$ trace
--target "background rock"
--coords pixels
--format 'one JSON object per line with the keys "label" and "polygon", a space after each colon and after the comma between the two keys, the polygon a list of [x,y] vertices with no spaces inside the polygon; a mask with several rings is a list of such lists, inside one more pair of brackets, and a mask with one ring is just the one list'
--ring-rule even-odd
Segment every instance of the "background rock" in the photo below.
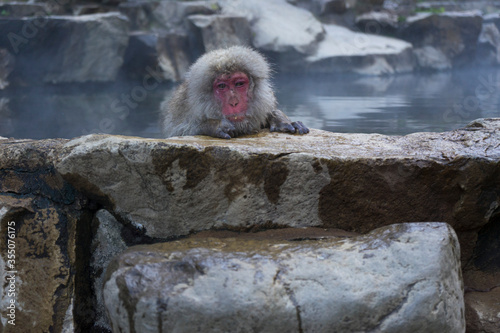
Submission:
{"label": "background rock", "polygon": [[124,52],[128,42],[128,22],[125,17],[115,13],[78,16],[59,16],[13,19],[0,19],[0,30],[4,32],[0,36],[0,48],[5,48],[16,57],[16,65],[11,75],[18,81],[36,83],[86,82],[91,81],[113,81],[122,65]]}
{"label": "background rock", "polygon": [[173,33],[169,33],[158,38],[157,50],[158,56],[158,64],[162,71],[162,75],[165,79],[177,82],[182,81],[192,62],[193,58],[189,49],[189,41],[187,35]]}
{"label": "background rock", "polygon": [[387,11],[373,11],[371,12],[362,14],[357,16],[355,20],[356,25],[362,32],[367,33],[378,35],[380,34],[385,35],[395,35],[398,30],[399,26],[399,20],[398,16],[395,12]]}
{"label": "background rock", "polygon": [[160,1],[152,14],[155,22],[164,27],[169,29],[169,31],[174,30],[174,32],[179,29],[183,30],[185,27],[186,21],[185,23],[186,18],[192,15],[210,15],[218,13],[220,11],[220,7],[216,1]]}
{"label": "background rock", "polygon": [[257,0],[250,2],[242,0],[223,0],[221,5],[225,14],[240,16],[241,15],[245,16],[250,24],[253,35],[253,46],[263,51],[284,52],[294,51],[306,55],[313,54],[317,48],[317,43],[324,37],[324,31],[320,22],[309,12],[303,9],[290,5],[284,0]]}
{"label": "background rock", "polygon": [[199,34],[206,53],[207,52],[220,48],[222,48],[237,45],[251,46],[251,33],[249,24],[245,17],[239,16],[217,15],[193,15],[188,17],[193,26],[193,30],[197,30],[192,34]]}
{"label": "background rock", "polygon": [[432,46],[424,46],[413,50],[415,56],[416,62],[420,68],[424,69],[437,70],[444,70],[452,68],[452,64],[450,60],[441,50],[436,48]]}
{"label": "background rock", "polygon": [[346,11],[348,6],[345,0],[312,0],[312,9],[315,14],[320,15],[338,14],[342,14]]}
{"label": "background rock", "polygon": [[375,230],[367,235],[344,240],[264,241],[233,239],[221,239],[186,240],[130,248],[110,266],[104,288],[105,305],[112,321],[113,330],[118,332],[161,332],[168,331],[187,332],[202,331],[321,332],[439,332],[465,332],[463,296],[458,243],[453,230],[444,223],[415,223],[395,225]]}
{"label": "background rock", "polygon": [[454,66],[460,66],[473,61],[475,57],[476,46],[478,38],[482,25],[482,18],[479,12],[475,11],[469,12],[449,12],[441,14],[422,13],[406,18],[406,27],[399,33],[404,40],[411,42],[416,49],[428,46],[431,46],[440,51],[445,55]]}
{"label": "background rock", "polygon": [[489,65],[500,65],[500,32],[495,23],[487,23],[483,25],[481,33],[479,37],[478,46],[478,54],[477,58],[479,63]]}
{"label": "background rock", "polygon": [[[334,25],[325,25],[325,29],[327,33],[326,37],[319,45],[317,52],[305,59],[305,66],[302,67],[304,71],[316,73],[353,72],[360,74],[374,75],[389,74],[412,71],[413,67],[413,60],[411,52],[412,45],[403,41],[387,37],[373,36],[354,32],[342,27]],[[299,69],[299,62],[295,65]]]}
{"label": "background rock", "polygon": [[4,3],[0,4],[0,12],[2,16],[7,17],[24,17],[35,16],[46,15],[49,10],[48,6],[43,3],[30,3],[12,2],[10,3]]}

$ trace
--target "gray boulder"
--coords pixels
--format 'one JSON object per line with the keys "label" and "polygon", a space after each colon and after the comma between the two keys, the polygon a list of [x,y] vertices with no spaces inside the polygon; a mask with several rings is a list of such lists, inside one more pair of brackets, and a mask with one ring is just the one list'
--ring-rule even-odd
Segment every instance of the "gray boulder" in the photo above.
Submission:
{"label": "gray boulder", "polygon": [[315,14],[323,16],[333,14],[342,14],[346,12],[348,5],[346,0],[313,0],[311,5],[311,9]]}
{"label": "gray boulder", "polygon": [[299,68],[303,71],[318,73],[352,72],[365,75],[378,75],[408,72],[413,69],[412,45],[404,41],[392,38],[372,35],[355,32],[343,27],[334,25],[325,25],[325,29],[327,34],[324,40],[320,42],[319,46],[316,53],[307,57],[302,65],[299,63],[294,64],[293,68]]}
{"label": "gray boulder", "polygon": [[390,221],[446,221],[456,229],[462,242],[464,260],[471,257],[479,230],[493,219],[492,210],[500,199],[491,184],[500,183],[498,176],[500,119],[479,120],[462,129],[443,133],[417,133],[405,136],[387,136],[375,134],[343,134],[312,130],[310,134],[302,136],[264,132],[228,141],[205,137],[182,137],[159,140],[100,135],[89,135],[69,141],[60,152],[56,168],[68,182],[108,208],[118,220],[135,227],[149,237],[158,238],[186,235],[194,231],[221,228],[244,230],[252,226],[332,227],[358,232],[368,232]]}
{"label": "gray boulder", "polygon": [[192,15],[212,15],[217,13],[220,11],[220,7],[216,1],[159,1],[156,5],[155,9],[152,13],[152,20],[161,27],[167,28],[170,31],[180,32],[179,30],[183,31],[185,28],[186,18]]}
{"label": "gray boulder", "polygon": [[130,34],[129,43],[124,56],[123,71],[130,77],[144,81],[147,90],[153,90],[149,87],[156,87],[158,83],[167,80],[176,82],[182,80],[191,63],[188,37],[184,34],[174,33],[169,33],[159,34],[147,32],[134,32]]}
{"label": "gray boulder", "polygon": [[162,75],[165,79],[176,82],[182,81],[190,66],[192,61],[190,54],[188,37],[185,34],[169,33],[168,34],[162,35],[158,38],[158,42],[156,49],[158,56],[157,61],[162,73]]}
{"label": "gray boulder", "polygon": [[246,18],[241,16],[215,15],[193,15],[188,17],[188,19],[192,25],[192,33],[199,36],[200,39],[205,51],[208,52],[220,48],[238,45],[250,46],[252,36],[249,24]]}
{"label": "gray boulder", "polygon": [[12,2],[4,2],[0,4],[0,12],[3,17],[21,17],[47,15],[49,11],[52,11],[52,8],[49,8],[46,4],[42,3],[34,3]]}
{"label": "gray boulder", "polygon": [[487,23],[483,25],[481,33],[479,37],[478,46],[478,55],[477,59],[479,63],[483,64],[492,65],[500,65],[500,31],[495,23]]}
{"label": "gray boulder", "polygon": [[101,291],[103,287],[106,269],[113,258],[128,248],[125,242],[121,237],[122,230],[123,226],[106,210],[98,210],[92,222],[94,233],[91,246],[92,251],[90,261],[91,274],[93,278],[92,283],[92,287],[95,292],[95,313],[94,325],[106,329],[110,329],[106,315],[104,306],[104,302]]}
{"label": "gray boulder", "polygon": [[413,52],[415,56],[416,61],[419,67],[423,69],[438,70],[446,70],[452,68],[452,64],[450,60],[441,50],[436,48],[432,46],[422,46],[424,47],[414,49]]}
{"label": "gray boulder", "polygon": [[419,49],[427,46],[431,46],[442,53],[454,67],[463,65],[467,63],[471,63],[475,57],[477,41],[482,27],[482,17],[480,12],[476,11],[470,11],[466,12],[447,12],[442,14],[422,13],[407,18],[405,26],[400,33],[402,38],[412,43],[415,49]]}
{"label": "gray boulder", "polygon": [[123,55],[128,42],[128,22],[126,18],[116,13],[75,16],[55,16],[35,17],[16,19],[0,19],[0,48],[5,48],[16,57],[16,64],[11,76],[28,84],[37,84],[41,82],[54,83],[100,81],[110,81],[114,80],[123,61]]}
{"label": "gray boulder", "polygon": [[287,52],[292,51],[307,55],[314,53],[317,48],[318,42],[324,37],[324,30],[321,24],[310,12],[287,3],[286,0],[257,0],[253,1],[239,0],[224,0],[220,2],[224,14],[235,16],[242,16],[246,17],[250,25],[253,36],[253,46],[264,51],[283,52]]}
{"label": "gray boulder", "polygon": [[375,230],[366,235],[344,240],[334,239],[291,241],[224,239],[214,238],[178,241],[130,248],[110,265],[103,290],[105,305],[115,332],[123,332],[364,332],[465,332],[464,306],[458,242],[453,229],[444,223],[412,223],[393,225]]}
{"label": "gray boulder", "polygon": [[392,11],[371,11],[373,12],[364,13],[359,15],[355,18],[355,22],[358,28],[363,32],[378,35],[394,35],[399,27],[398,15]]}

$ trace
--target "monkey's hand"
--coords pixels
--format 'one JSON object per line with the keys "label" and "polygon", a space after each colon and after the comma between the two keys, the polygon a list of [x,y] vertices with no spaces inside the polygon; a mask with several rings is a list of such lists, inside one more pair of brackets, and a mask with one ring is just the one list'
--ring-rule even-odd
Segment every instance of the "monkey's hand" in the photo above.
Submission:
{"label": "monkey's hand", "polygon": [[224,139],[229,139],[233,138],[237,136],[236,129],[232,123],[226,119],[223,119],[214,130],[213,134],[211,134],[211,136]]}
{"label": "monkey's hand", "polygon": [[268,119],[270,131],[273,132],[284,132],[301,134],[305,134],[309,133],[309,129],[300,121],[295,122],[291,122],[287,116],[280,110],[275,110]]}

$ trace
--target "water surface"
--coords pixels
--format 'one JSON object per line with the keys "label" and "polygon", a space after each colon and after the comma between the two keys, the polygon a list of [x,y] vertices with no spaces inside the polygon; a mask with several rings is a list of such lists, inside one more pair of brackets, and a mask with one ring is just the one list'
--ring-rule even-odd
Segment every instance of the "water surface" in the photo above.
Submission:
{"label": "water surface", "polygon": [[[277,75],[273,81],[280,106],[293,120],[300,120],[310,127],[336,132],[352,133],[356,132],[399,135],[423,131],[445,131],[458,128],[477,118],[488,117],[500,117],[500,69],[474,69],[428,75],[414,74],[382,77]],[[71,138],[91,133],[105,133],[157,138],[161,137],[158,121],[160,103],[170,95],[175,86],[167,83],[146,91],[140,82],[123,82],[110,84],[48,86],[29,88],[8,89],[0,92],[0,136],[37,139],[48,138]]]}

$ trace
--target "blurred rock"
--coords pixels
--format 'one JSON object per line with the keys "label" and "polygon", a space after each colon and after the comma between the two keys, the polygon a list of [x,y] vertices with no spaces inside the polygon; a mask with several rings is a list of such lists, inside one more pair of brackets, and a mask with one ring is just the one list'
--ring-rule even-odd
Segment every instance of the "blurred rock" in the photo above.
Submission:
{"label": "blurred rock", "polygon": [[173,30],[177,33],[179,29],[183,30],[186,18],[191,15],[209,15],[216,14],[220,9],[218,3],[215,1],[160,1],[152,14],[155,22],[169,30]]}
{"label": "blurred rock", "polygon": [[2,2],[0,5],[0,15],[3,17],[21,17],[40,16],[44,16],[49,14],[50,9],[46,4],[42,3],[32,3],[10,2]]}
{"label": "blurred rock", "polygon": [[130,248],[109,266],[103,292],[107,311],[115,332],[227,332],[437,332],[465,332],[463,292],[459,256],[459,246],[454,231],[446,223],[410,223],[393,225],[375,230],[366,235],[342,240],[332,239],[292,241],[227,239],[191,239]]}
{"label": "blurred rock", "polygon": [[489,14],[483,15],[483,22],[484,24],[493,23],[499,30],[500,32],[500,13],[491,13],[493,14]]}
{"label": "blurred rock", "polygon": [[453,68],[450,60],[441,50],[431,46],[425,46],[413,50],[418,66],[424,70],[428,69],[433,70],[445,70]]}
{"label": "blurred rock", "polygon": [[[156,68],[158,64],[158,38],[157,34],[139,31],[130,33],[129,40],[124,56],[123,66],[122,68],[127,75],[128,76],[135,79],[142,79],[147,73],[147,68]],[[158,75],[162,75],[160,72]]]}
{"label": "blurred rock", "polygon": [[187,36],[179,34],[172,33],[160,37],[158,40],[157,50],[158,54],[158,63],[162,71],[162,75],[165,79],[178,82],[183,80],[193,59],[191,57],[191,53],[189,49],[189,44]]}
{"label": "blurred rock", "polygon": [[317,49],[319,41],[323,39],[324,35],[324,30],[321,24],[310,12],[292,5],[283,0],[257,0],[253,1],[239,0],[222,0],[220,3],[223,9],[224,14],[235,16],[242,16],[246,17],[250,25],[253,36],[252,42],[254,47],[265,51],[280,52],[286,52],[293,51],[305,55],[313,54]]}
{"label": "blurred rock", "polygon": [[159,3],[153,2],[123,2],[119,4],[118,9],[120,13],[127,17],[130,23],[130,30],[134,31],[139,30],[147,31],[151,29],[152,21],[152,14],[155,10]]}
{"label": "blurred rock", "polygon": [[500,65],[500,32],[495,23],[487,23],[482,25],[483,27],[479,39],[478,43],[477,62],[481,64],[492,65]]}
{"label": "blurred rock", "polygon": [[5,49],[0,49],[0,90],[1,90],[5,88],[9,85],[8,77],[14,68],[15,63],[15,59],[10,52]]}
{"label": "blurred rock", "polygon": [[116,13],[102,14],[75,16],[52,16],[32,18],[12,19],[0,19],[0,30],[5,33],[0,34],[0,48],[5,48],[16,57],[16,65],[11,75],[26,84],[103,81],[110,81],[114,80],[123,61],[123,55],[128,42],[128,20],[123,16]]}
{"label": "blurred rock", "polygon": [[205,53],[219,48],[222,48],[237,45],[251,46],[251,32],[247,18],[240,16],[216,15],[193,15],[188,17],[189,21],[193,24],[192,34],[199,35],[199,38],[204,47]]}
{"label": "blurred rock", "polygon": [[384,4],[384,0],[356,0],[354,3],[355,8],[358,13],[361,13],[370,12],[374,10],[378,10],[382,9]]}
{"label": "blurred rock", "polygon": [[[381,75],[408,72],[413,69],[412,45],[404,41],[391,38],[371,35],[354,32],[343,27],[332,25],[324,25],[327,32],[326,38],[319,44],[317,53],[306,58],[306,62],[302,66],[302,70],[307,72],[318,73],[352,72],[367,75]],[[292,68],[296,68],[300,69],[300,63],[296,63]]]}
{"label": "blurred rock", "polygon": [[74,7],[73,11],[74,15],[87,15],[103,13],[116,12],[116,8],[114,7],[97,4],[85,4],[83,5],[78,5]]}
{"label": "blurred rock", "polygon": [[334,14],[344,14],[347,8],[346,0],[312,0],[312,9],[314,13],[321,16],[325,15]]}
{"label": "blurred rock", "polygon": [[399,27],[398,20],[398,16],[394,12],[384,11],[373,11],[357,16],[355,20],[356,25],[362,32],[377,35],[394,35]]}
{"label": "blurred rock", "polygon": [[412,43],[415,49],[431,46],[442,53],[454,67],[470,63],[474,60],[478,38],[482,27],[482,18],[479,12],[474,11],[470,12],[451,12],[440,14],[422,13],[407,18],[406,25],[402,30],[400,34],[402,38]]}

